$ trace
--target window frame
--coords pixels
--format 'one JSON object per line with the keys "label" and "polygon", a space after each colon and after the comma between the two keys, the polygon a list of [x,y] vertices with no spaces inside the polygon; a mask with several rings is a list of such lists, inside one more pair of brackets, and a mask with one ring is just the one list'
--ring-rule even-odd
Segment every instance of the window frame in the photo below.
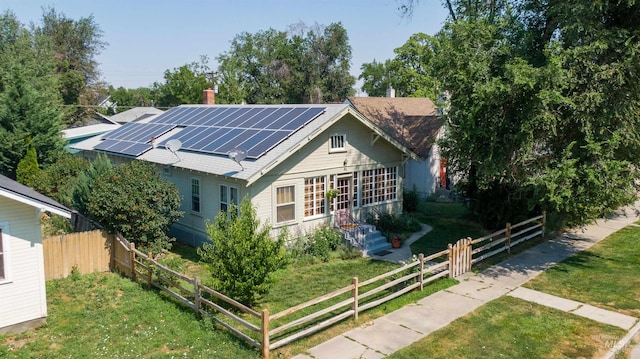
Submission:
{"label": "window frame", "polygon": [[[326,197],[327,183],[327,176],[316,176],[314,177],[310,177],[304,178],[304,219],[310,219],[323,217],[327,215],[327,201]],[[307,192],[310,188],[311,192]]]}
{"label": "window frame", "polygon": [[345,133],[335,133],[331,135],[330,134],[328,143],[329,149],[329,153],[342,153],[347,151],[347,137]]}
{"label": "window frame", "polygon": [[220,203],[219,210],[222,211],[227,211],[232,202],[236,207],[236,214],[239,209],[239,191],[237,187],[234,187],[223,183],[219,185],[219,205]]}
{"label": "window frame", "polygon": [[[194,177],[190,177],[191,198],[191,202],[190,209],[191,213],[198,214],[202,213],[201,198],[202,188],[200,178]],[[194,188],[198,190],[194,192]],[[195,183],[195,188],[194,186]]]}
{"label": "window frame", "polygon": [[12,268],[11,261],[10,238],[9,223],[4,221],[0,223],[0,285],[12,282]]}
{"label": "window frame", "polygon": [[[274,185],[273,193],[274,197],[274,223],[277,225],[284,225],[296,222],[296,184],[290,183],[284,184]],[[283,189],[285,188],[291,188],[292,201],[288,202],[279,203],[278,192],[279,189]],[[284,208],[285,207],[292,207],[291,210],[292,218],[288,218],[280,220],[279,212],[280,208]]]}
{"label": "window frame", "polygon": [[392,202],[398,200],[398,169],[396,165],[391,167],[386,167],[366,170],[362,170],[360,203],[362,207],[375,205]]}

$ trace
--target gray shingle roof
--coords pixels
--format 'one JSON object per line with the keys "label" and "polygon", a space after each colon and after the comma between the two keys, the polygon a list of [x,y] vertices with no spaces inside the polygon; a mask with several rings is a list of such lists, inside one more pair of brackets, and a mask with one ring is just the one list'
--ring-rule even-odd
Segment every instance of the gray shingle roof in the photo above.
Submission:
{"label": "gray shingle roof", "polygon": [[5,176],[0,175],[0,192],[2,192],[6,195],[13,195],[17,198],[24,199],[25,202],[30,204],[34,202],[41,204],[45,209],[64,213],[70,216],[71,210],[65,206],[50,198],[24,185]]}

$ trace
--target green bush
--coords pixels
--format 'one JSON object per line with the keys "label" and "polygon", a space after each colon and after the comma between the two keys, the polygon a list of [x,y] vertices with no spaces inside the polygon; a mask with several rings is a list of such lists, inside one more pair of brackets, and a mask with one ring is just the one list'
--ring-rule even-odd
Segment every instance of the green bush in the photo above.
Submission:
{"label": "green bush", "polygon": [[419,201],[420,199],[415,184],[411,190],[404,189],[403,194],[403,212],[416,212],[418,208]]}
{"label": "green bush", "polygon": [[284,245],[287,234],[286,230],[282,231],[276,240],[270,237],[271,226],[261,226],[249,198],[245,196],[236,212],[235,204],[231,204],[228,210],[219,212],[212,223],[207,223],[207,230],[209,237],[209,242],[204,244],[198,250],[201,260],[210,265],[216,289],[240,302],[250,306],[257,300],[259,296],[267,293],[275,281],[273,276],[274,272],[287,266],[289,261]]}
{"label": "green bush", "polygon": [[307,257],[311,257],[320,259],[325,262],[330,259],[331,252],[336,251],[340,246],[342,242],[342,235],[340,231],[327,225],[322,225],[317,227],[311,232],[297,238],[297,239],[290,243],[289,250],[292,256],[298,260]]}

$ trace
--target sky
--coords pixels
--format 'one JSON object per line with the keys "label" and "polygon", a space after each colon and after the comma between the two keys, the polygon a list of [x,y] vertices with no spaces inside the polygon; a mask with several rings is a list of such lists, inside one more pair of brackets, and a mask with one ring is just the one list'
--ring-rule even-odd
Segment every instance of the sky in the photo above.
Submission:
{"label": "sky", "polygon": [[290,25],[302,22],[309,26],[314,24],[327,25],[340,22],[347,32],[352,50],[351,74],[358,77],[362,64],[394,58],[394,49],[403,45],[411,35],[420,32],[433,35],[443,26],[447,13],[439,0],[421,0],[410,18],[403,18],[397,8],[402,4],[395,0],[235,0],[231,1],[207,0],[0,0],[0,11],[11,10],[23,24],[40,23],[42,18],[42,8],[52,6],[57,12],[75,20],[91,16],[103,32],[102,40],[109,44],[96,58],[103,80],[114,87],[134,88],[151,86],[155,82],[164,82],[164,72],[198,60],[203,54],[209,58],[209,67],[215,70],[217,64],[216,57],[230,49],[230,44],[234,37],[242,32],[255,33],[272,28],[281,31],[287,31]]}

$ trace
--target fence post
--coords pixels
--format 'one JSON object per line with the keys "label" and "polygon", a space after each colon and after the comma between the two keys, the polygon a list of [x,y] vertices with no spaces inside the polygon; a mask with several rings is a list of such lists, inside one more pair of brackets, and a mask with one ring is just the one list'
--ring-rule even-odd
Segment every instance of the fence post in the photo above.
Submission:
{"label": "fence post", "polygon": [[424,290],[423,289],[424,279],[424,254],[422,253],[420,253],[418,257],[420,262],[419,269],[420,267],[420,274],[419,278],[420,286],[420,291]]}
{"label": "fence post", "polygon": [[200,293],[200,287],[199,289],[200,283],[200,278],[201,277],[197,276],[194,279],[194,308],[198,317],[200,316],[200,309],[201,303],[200,298],[201,300]]}
{"label": "fence post", "polygon": [[135,245],[134,243],[130,243],[129,247],[130,255],[130,262],[131,276],[134,282],[136,281],[135,262],[136,253],[135,252]]}
{"label": "fence post", "polygon": [[263,309],[262,312],[262,344],[261,348],[263,359],[270,359],[270,354],[269,345],[270,347],[269,338],[269,314],[268,309]]}
{"label": "fence post", "polygon": [[465,267],[465,272],[467,272],[471,270],[472,264],[472,260],[473,250],[472,243],[473,239],[471,237],[467,237],[466,241],[465,252],[466,250]]}
{"label": "fence post", "polygon": [[511,232],[511,223],[507,223],[506,226],[506,242],[505,244],[507,248],[507,252],[510,254],[511,254],[510,250]]}
{"label": "fence post", "polygon": [[357,321],[358,319],[358,300],[359,302],[358,295],[358,277],[353,277],[352,280],[352,287],[353,285],[352,291],[352,295],[353,301],[352,306],[352,310],[354,310],[354,320]]}
{"label": "fence post", "polygon": [[147,261],[148,259],[147,268],[147,276],[148,274],[147,284],[148,288],[151,288],[152,277],[153,271],[152,264],[153,266],[153,256],[151,252],[148,252],[148,254]]}
{"label": "fence post", "polygon": [[546,217],[546,211],[543,211],[542,216],[542,235],[543,239],[545,237],[545,233]]}
{"label": "fence post", "polygon": [[448,245],[448,249],[449,269],[449,278],[455,278],[454,267],[455,267],[454,263],[455,263],[454,259],[453,250],[453,246],[450,242]]}

